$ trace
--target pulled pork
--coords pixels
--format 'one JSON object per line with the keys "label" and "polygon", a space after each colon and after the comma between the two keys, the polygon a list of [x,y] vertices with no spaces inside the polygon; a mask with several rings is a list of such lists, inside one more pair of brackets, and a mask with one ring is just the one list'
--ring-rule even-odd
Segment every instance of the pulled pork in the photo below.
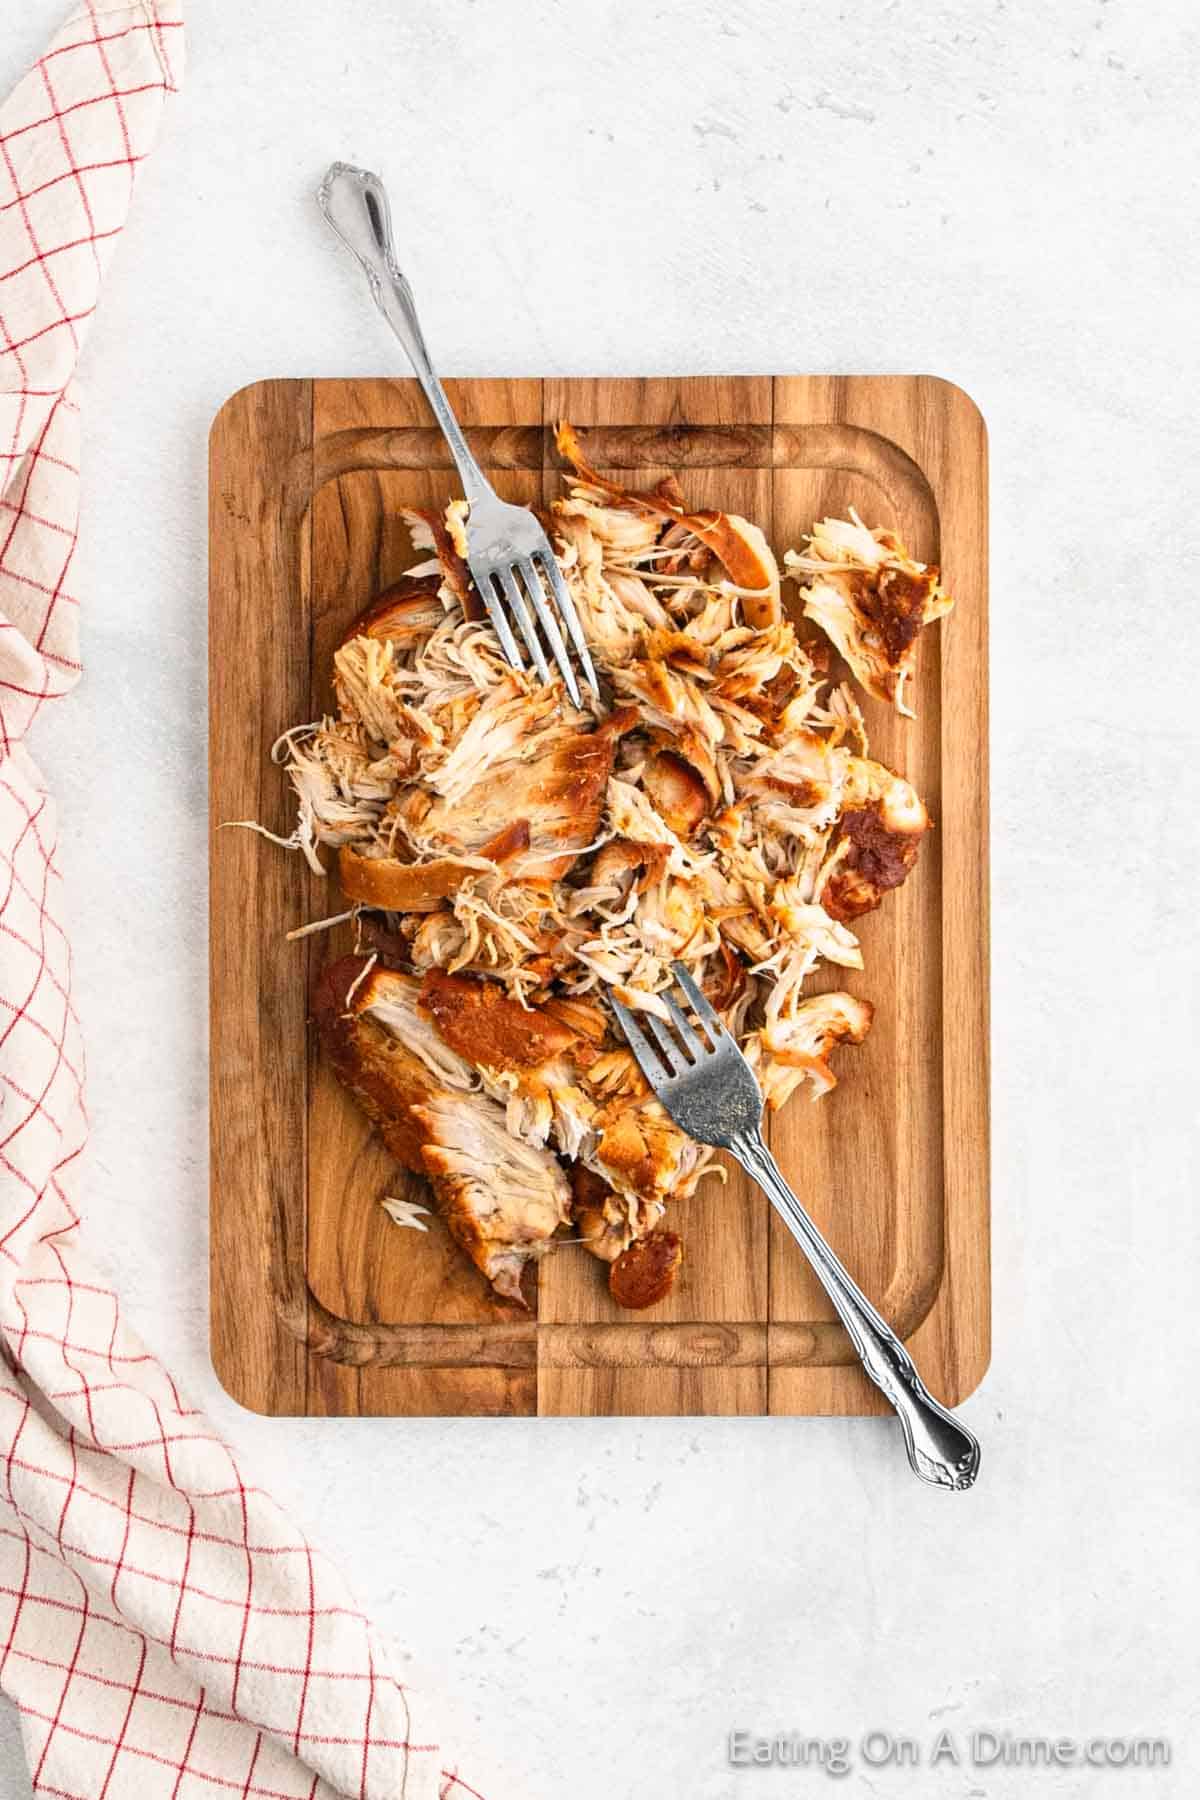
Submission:
{"label": "pulled pork", "polygon": [[869,530],[852,509],[850,520],[823,519],[815,528],[803,553],[788,551],[784,557],[788,571],[800,585],[804,613],[825,631],[866,689],[911,718],[905,691],[913,672],[916,644],[921,629],[950,611],[953,602],[940,586],[939,570],[913,560],[895,533],[881,529]]}
{"label": "pulled pork", "polygon": [[[461,502],[445,516],[409,514],[416,548],[432,552],[358,619],[334,655],[337,716],[288,732],[279,747],[300,806],[294,842],[317,868],[328,845],[370,955],[340,960],[321,978],[313,1008],[328,1057],[403,1164],[426,1175],[450,1232],[500,1296],[521,1302],[523,1273],[569,1229],[609,1266],[620,1303],[646,1305],[666,1294],[680,1259],[678,1240],[661,1226],[668,1199],[688,1196],[712,1162],[656,1102],[612,1022],[606,997],[663,1017],[673,958],[686,962],[743,1047],[773,1108],[807,1084],[815,1098],[834,1086],[833,1047],[861,1042],[871,1024],[870,1004],[845,992],[805,991],[819,965],[863,966],[852,923],[909,874],[929,818],[910,784],[869,757],[863,718],[850,687],[829,676],[826,647],[802,643],[782,609],[777,562],[759,527],[728,513],[690,511],[673,479],[637,494],[592,469],[572,428],[560,427],[559,447],[576,472],[551,510],[550,532],[601,678],[602,695],[574,708],[561,686],[509,667],[468,583]],[[892,533],[868,530],[855,518],[821,523],[790,569],[803,584],[804,611],[826,630],[863,686],[902,708],[918,629],[949,606],[934,572],[912,561]]]}

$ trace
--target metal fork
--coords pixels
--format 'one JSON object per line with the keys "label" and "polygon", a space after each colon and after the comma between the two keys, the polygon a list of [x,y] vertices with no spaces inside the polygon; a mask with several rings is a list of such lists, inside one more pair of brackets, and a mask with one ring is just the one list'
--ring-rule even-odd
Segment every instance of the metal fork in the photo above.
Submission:
{"label": "metal fork", "polygon": [[409,283],[395,262],[388,198],[378,175],[337,161],[327,171],[317,196],[324,217],[363,268],[375,303],[403,345],[453,457],[469,504],[467,560],[474,583],[510,665],[522,669],[523,659],[509,621],[510,612],[542,682],[551,680],[545,648],[538,634],[539,626],[572,700],[580,705],[579,684],[554,610],[547,603],[543,582],[548,584],[588,685],[597,693],[597,681],[579,619],[544,530],[529,510],[501,500],[475,461],[430,360]]}
{"label": "metal fork", "polygon": [[647,1013],[636,1016],[611,994],[612,1007],[645,1078],[676,1124],[698,1142],[728,1150],[765,1192],[800,1246],[837,1311],[871,1379],[883,1393],[899,1416],[910,1466],[922,1480],[948,1489],[969,1489],[977,1476],[981,1452],[976,1438],[928,1393],[902,1343],[851,1278],[786,1182],[762,1135],[763,1098],[754,1072],[686,967],[675,961],[672,971],[697,1020],[695,1026],[671,994],[664,995],[672,1028]]}

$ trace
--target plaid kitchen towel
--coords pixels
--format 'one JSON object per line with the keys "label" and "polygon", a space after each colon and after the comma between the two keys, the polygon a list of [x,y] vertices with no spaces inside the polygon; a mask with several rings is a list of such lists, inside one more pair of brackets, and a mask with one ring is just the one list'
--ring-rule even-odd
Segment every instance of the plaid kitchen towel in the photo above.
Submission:
{"label": "plaid kitchen towel", "polygon": [[73,375],[109,257],[125,222],[138,165],[148,155],[183,66],[183,23],[174,0],[80,8],[0,110],[0,1685],[19,1708],[34,1793],[67,1800],[321,1800],[337,1795],[413,1800],[474,1793],[450,1770],[396,1674],[396,1665],[337,1575],[260,1488],[125,1323],[117,1298],[79,1244],[84,1052],[71,997],[53,802],[25,745],[39,708],[68,694],[80,674],[74,559],[78,513],[80,419]]}

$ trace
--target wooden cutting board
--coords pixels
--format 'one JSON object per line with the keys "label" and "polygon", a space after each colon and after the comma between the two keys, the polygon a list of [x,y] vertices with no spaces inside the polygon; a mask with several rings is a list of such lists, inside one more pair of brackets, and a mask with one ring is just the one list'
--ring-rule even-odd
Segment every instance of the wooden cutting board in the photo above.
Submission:
{"label": "wooden cutting board", "polygon": [[[592,461],[643,486],[671,469],[696,507],[720,506],[761,522],[780,554],[823,516],[856,507],[868,523],[896,527],[916,556],[940,563],[957,610],[922,637],[912,723],[864,700],[873,753],[913,779],[936,821],[910,881],[861,926],[865,970],[832,973],[875,1004],[875,1025],[863,1047],[836,1055],[839,1088],[816,1104],[803,1094],[770,1125],[776,1156],[851,1270],[909,1345],[933,1392],[954,1405],[977,1385],[989,1360],[986,439],[980,414],[959,388],[927,377],[458,380],[447,385],[477,455],[504,496],[527,503],[559,490],[551,425],[564,416],[587,430]],[[243,1405],[268,1414],[848,1414],[886,1411],[786,1230],[738,1170],[673,1207],[686,1258],[673,1295],[646,1315],[623,1314],[608,1297],[604,1268],[577,1245],[545,1258],[533,1317],[496,1301],[435,1220],[428,1234],[395,1228],[378,1204],[383,1194],[421,1196],[419,1181],[397,1171],[319,1059],[305,1023],[307,983],[320,962],[351,947],[345,930],[288,943],[290,928],[343,910],[336,886],[252,832],[213,829],[211,874],[212,1354],[220,1380]],[[351,617],[414,559],[396,506],[442,504],[458,490],[448,455],[412,380],[274,380],[240,390],[220,410],[210,436],[211,820],[255,819],[286,835],[295,820],[289,788],[269,754],[277,734],[328,705],[330,653]]]}

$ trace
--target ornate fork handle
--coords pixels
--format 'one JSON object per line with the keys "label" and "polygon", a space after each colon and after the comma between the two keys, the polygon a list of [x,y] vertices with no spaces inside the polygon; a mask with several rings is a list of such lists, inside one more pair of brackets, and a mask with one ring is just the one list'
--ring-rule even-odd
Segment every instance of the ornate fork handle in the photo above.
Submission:
{"label": "ornate fork handle", "polygon": [[599,686],[582,623],[546,532],[531,509],[500,499],[474,458],[431,361],[408,282],[396,262],[386,190],[376,174],[341,163],[331,165],[317,195],[323,215],[365,273],[373,299],[405,349],[458,470],[469,509],[467,561],[474,587],[511,667],[525,668],[514,625],[543,684],[551,681],[550,659],[556,666],[569,699],[579,708],[583,699],[567,641],[568,637],[586,685],[599,697]]}
{"label": "ornate fork handle", "polygon": [[323,215],[363,268],[375,303],[403,346],[454,458],[467,499],[476,502],[493,491],[471,452],[432,363],[417,314],[410,284],[396,263],[387,193],[378,175],[340,162],[332,164],[319,189],[318,200]]}
{"label": "ornate fork handle", "polygon": [[970,1488],[978,1472],[981,1452],[977,1441],[925,1388],[907,1351],[837,1258],[785,1180],[760,1132],[738,1134],[729,1147],[740,1164],[763,1188],[809,1260],[851,1338],[867,1372],[891,1404],[900,1420],[909,1461],[915,1473],[930,1484],[957,1489]]}

